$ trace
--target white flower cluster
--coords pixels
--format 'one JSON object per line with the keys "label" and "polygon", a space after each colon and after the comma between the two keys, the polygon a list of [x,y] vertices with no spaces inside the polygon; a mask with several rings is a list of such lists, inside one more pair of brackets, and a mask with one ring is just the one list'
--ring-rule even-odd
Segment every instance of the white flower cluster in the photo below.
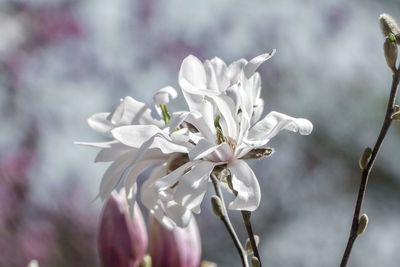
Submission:
{"label": "white flower cluster", "polygon": [[207,190],[211,174],[216,168],[226,170],[230,179],[221,179],[220,183],[230,183],[225,188],[236,196],[229,204],[229,209],[253,211],[259,206],[261,196],[259,184],[255,175],[244,159],[263,156],[267,142],[282,130],[287,130],[306,135],[310,134],[313,127],[310,121],[300,118],[295,118],[274,111],[261,118],[265,102],[260,98],[261,80],[257,68],[265,61],[273,56],[274,52],[260,55],[249,61],[241,59],[227,66],[220,58],[214,58],[203,63],[195,56],[188,56],[182,63],[179,75],[179,83],[189,110],[169,113],[167,105],[171,100],[177,97],[177,92],[171,87],[161,88],[153,98],[160,118],[153,118],[150,109],[140,102],[127,96],[112,113],[98,113],[89,118],[89,124],[94,130],[112,138],[108,143],[83,143],[101,148],[95,162],[112,162],[105,173],[100,186],[99,198],[107,198],[114,189],[119,190],[123,188],[129,193],[129,201],[133,204],[136,199],[136,182],[138,175],[150,167],[155,167],[150,176],[144,183],[141,189],[141,201],[159,221],[169,228],[186,226],[190,221],[193,213],[200,213],[200,206]]}

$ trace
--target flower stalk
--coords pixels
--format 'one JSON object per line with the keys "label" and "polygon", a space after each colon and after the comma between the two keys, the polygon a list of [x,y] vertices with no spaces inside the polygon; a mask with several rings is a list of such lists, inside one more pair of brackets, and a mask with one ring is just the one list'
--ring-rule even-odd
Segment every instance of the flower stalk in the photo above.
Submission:
{"label": "flower stalk", "polygon": [[262,267],[261,260],[260,256],[258,251],[257,244],[254,233],[253,232],[252,226],[250,218],[251,218],[251,213],[252,212],[243,210],[244,211],[241,211],[242,216],[245,226],[250,242],[254,257],[256,257],[258,261],[258,266]]}
{"label": "flower stalk", "polygon": [[212,181],[217,197],[222,201],[220,201],[223,212],[221,213],[220,218],[224,224],[237,250],[242,262],[243,267],[249,267],[248,264],[246,254],[244,249],[238,237],[230,220],[226,209],[224,200],[219,183],[218,178],[214,175],[216,174],[211,174],[211,181]]}

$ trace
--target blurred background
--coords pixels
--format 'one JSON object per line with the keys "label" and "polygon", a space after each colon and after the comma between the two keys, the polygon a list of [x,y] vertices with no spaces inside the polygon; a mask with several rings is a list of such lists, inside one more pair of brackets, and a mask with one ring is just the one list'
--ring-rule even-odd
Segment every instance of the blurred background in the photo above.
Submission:
{"label": "blurred background", "polygon": [[[260,247],[265,265],[276,267],[305,267],[338,266],[348,237],[359,181],[358,159],[365,146],[373,146],[383,120],[392,75],[385,63],[382,48],[384,39],[378,25],[378,15],[386,11],[400,20],[400,1],[291,0],[271,1],[208,0],[198,1],[172,0],[167,1],[139,0],[96,1],[92,0],[0,0],[0,267],[23,267],[32,259],[37,259],[42,267],[85,267],[100,266],[96,249],[96,233],[101,202],[91,202],[97,193],[99,182],[107,165],[92,163],[98,150],[74,145],[74,141],[104,141],[87,126],[86,119],[93,113],[112,110],[122,97],[129,95],[152,106],[152,94],[168,84],[178,89],[178,73],[181,61],[191,53],[203,60],[217,56],[228,62],[244,57],[248,59],[277,47],[277,54],[259,68],[263,81],[263,96],[266,102],[265,112],[275,110],[297,117],[306,117],[314,123],[314,132],[309,137],[284,132],[270,142],[276,153],[269,159],[252,162],[262,187],[262,203],[253,216],[255,232],[261,237]],[[400,266],[400,166],[398,158],[400,147],[400,126],[393,124],[373,171],[364,207],[371,221],[365,234],[355,244],[349,266]],[[211,213],[209,201],[204,201],[202,214],[198,217],[203,243],[203,258],[215,262],[220,266],[238,266],[239,258],[220,221]],[[234,213],[233,218],[241,237],[245,236],[240,218]],[[181,94],[176,106],[185,108]]]}

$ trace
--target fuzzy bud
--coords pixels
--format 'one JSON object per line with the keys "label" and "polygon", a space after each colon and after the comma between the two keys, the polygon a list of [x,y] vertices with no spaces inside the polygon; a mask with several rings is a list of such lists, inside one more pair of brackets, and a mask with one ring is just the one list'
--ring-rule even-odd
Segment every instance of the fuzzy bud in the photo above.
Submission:
{"label": "fuzzy bud", "polygon": [[[253,251],[249,237],[246,241],[245,246],[245,250],[247,255],[252,255],[253,253]],[[259,243],[259,237],[258,235],[254,235],[254,237],[257,247]]]}
{"label": "fuzzy bud", "polygon": [[217,265],[213,262],[206,261],[202,261],[200,267],[217,267]]}
{"label": "fuzzy bud", "polygon": [[369,220],[367,214],[362,214],[360,218],[359,217],[359,221],[357,229],[357,235],[360,235],[364,233],[368,225]]}
{"label": "fuzzy bud", "polygon": [[396,69],[396,64],[398,52],[397,45],[395,42],[393,42],[393,37],[395,41],[397,39],[395,38],[394,38],[392,33],[389,34],[392,38],[388,37],[386,39],[384,43],[384,53],[387,65],[390,67],[393,72],[396,72],[397,68]]}
{"label": "fuzzy bud", "polygon": [[251,261],[252,263],[252,267],[261,267],[261,265],[258,259],[256,258],[258,257],[252,257]]}
{"label": "fuzzy bud", "polygon": [[392,113],[391,119],[396,121],[400,121],[400,111],[398,110],[394,112],[393,111],[393,115]]}
{"label": "fuzzy bud", "polygon": [[372,149],[370,147],[366,147],[362,155],[359,160],[359,166],[361,170],[364,170],[367,166],[371,158],[372,154]]}
{"label": "fuzzy bud", "polygon": [[381,14],[379,18],[380,25],[384,36],[386,37],[391,33],[395,35],[396,37],[399,33],[400,35],[400,29],[398,26],[396,22],[390,15],[386,14]]}
{"label": "fuzzy bud", "polygon": [[211,197],[211,201],[213,210],[215,215],[219,217],[223,216],[224,215],[224,211],[222,202],[220,198],[217,196],[215,195]]}

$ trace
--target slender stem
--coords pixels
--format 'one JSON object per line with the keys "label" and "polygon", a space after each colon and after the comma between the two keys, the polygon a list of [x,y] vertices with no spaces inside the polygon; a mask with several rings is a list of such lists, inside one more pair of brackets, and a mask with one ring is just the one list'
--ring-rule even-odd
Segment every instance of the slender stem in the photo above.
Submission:
{"label": "slender stem", "polygon": [[221,190],[218,179],[214,174],[211,174],[211,178],[216,194],[221,200],[223,210],[223,214],[220,217],[232,239],[241,259],[243,267],[248,267],[248,264],[245,251],[239,239],[229,218],[226,207],[225,208],[225,203]]}
{"label": "slender stem", "polygon": [[395,108],[395,102],[398,89],[400,72],[398,69],[393,75],[390,95],[384,120],[381,130],[372,151],[371,157],[366,167],[362,171],[361,176],[361,180],[357,199],[354,212],[351,229],[345,251],[341,262],[340,267],[346,267],[352,250],[353,245],[357,238],[357,231],[361,209],[364,197],[366,192],[369,176],[379,151],[382,145],[386,135],[390,127],[392,121],[391,117]]}
{"label": "slender stem", "polygon": [[249,211],[241,211],[241,212],[246,229],[254,255],[258,260],[260,264],[260,267],[262,267],[261,259],[259,254],[253,231],[250,218],[251,218],[251,212]]}

